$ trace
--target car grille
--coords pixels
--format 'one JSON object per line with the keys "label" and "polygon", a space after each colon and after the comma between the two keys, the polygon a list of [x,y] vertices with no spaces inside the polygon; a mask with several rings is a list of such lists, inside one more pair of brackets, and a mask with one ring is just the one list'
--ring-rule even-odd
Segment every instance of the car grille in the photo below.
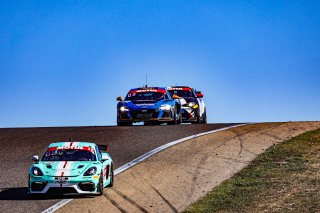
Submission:
{"label": "car grille", "polygon": [[49,188],[49,189],[47,193],[56,194],[70,194],[77,193],[77,191],[72,187],[53,187]]}
{"label": "car grille", "polygon": [[145,110],[133,110],[131,113],[133,119],[143,119],[141,120],[145,119],[156,118],[158,114],[155,109],[149,109]]}

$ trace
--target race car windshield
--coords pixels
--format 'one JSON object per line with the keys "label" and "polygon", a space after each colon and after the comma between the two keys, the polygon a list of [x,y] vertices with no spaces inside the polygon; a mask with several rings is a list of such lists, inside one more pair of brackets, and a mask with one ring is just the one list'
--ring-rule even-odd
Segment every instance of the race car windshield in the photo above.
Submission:
{"label": "race car windshield", "polygon": [[188,90],[171,90],[170,93],[172,95],[176,95],[180,97],[186,98],[190,97],[194,97],[194,93],[193,95],[192,91]]}
{"label": "race car windshield", "polygon": [[95,155],[91,152],[86,150],[70,149],[61,149],[57,150],[47,150],[42,159],[42,161],[95,161],[96,159]]}
{"label": "race car windshield", "polygon": [[137,93],[128,93],[125,99],[127,101],[157,101],[163,99],[164,99],[164,94],[160,92],[139,92]]}

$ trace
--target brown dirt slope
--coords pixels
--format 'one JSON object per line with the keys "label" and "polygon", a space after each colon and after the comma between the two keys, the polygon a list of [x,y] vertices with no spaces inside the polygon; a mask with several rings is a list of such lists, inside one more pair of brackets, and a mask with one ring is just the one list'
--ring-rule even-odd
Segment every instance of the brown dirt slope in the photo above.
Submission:
{"label": "brown dirt slope", "polygon": [[235,128],[201,137],[178,145],[159,153],[130,169],[116,176],[113,189],[107,188],[104,196],[94,198],[76,199],[57,211],[60,212],[178,212],[182,211],[191,204],[203,196],[214,187],[230,177],[246,166],[252,160],[270,146],[296,136],[304,132],[320,128],[320,122],[291,122],[287,123],[270,123],[254,124]]}

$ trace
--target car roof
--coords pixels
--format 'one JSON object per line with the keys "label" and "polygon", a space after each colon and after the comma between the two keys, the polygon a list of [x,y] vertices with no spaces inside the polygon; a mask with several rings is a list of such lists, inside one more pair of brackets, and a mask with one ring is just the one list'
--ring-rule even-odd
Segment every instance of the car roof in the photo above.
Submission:
{"label": "car roof", "polygon": [[133,88],[130,90],[144,90],[153,89],[162,90],[166,90],[166,87],[141,87],[137,88]]}
{"label": "car roof", "polygon": [[169,88],[187,88],[194,89],[192,87],[188,86],[172,86]]}
{"label": "car roof", "polygon": [[48,146],[51,147],[74,147],[72,146],[77,147],[75,146],[84,147],[82,146],[91,147],[95,147],[95,143],[89,142],[56,142],[52,143]]}

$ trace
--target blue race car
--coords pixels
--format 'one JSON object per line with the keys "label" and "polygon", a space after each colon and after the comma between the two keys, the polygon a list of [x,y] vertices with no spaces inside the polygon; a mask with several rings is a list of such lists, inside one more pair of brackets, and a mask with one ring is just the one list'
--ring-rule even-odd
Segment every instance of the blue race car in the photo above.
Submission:
{"label": "blue race car", "polygon": [[117,126],[131,126],[135,122],[144,122],[144,124],[153,123],[166,123],[170,125],[180,124],[182,120],[181,112],[181,105],[178,96],[171,96],[166,87],[145,87],[141,88],[135,88],[130,90],[123,101],[121,96],[117,98],[118,103],[117,106]]}

